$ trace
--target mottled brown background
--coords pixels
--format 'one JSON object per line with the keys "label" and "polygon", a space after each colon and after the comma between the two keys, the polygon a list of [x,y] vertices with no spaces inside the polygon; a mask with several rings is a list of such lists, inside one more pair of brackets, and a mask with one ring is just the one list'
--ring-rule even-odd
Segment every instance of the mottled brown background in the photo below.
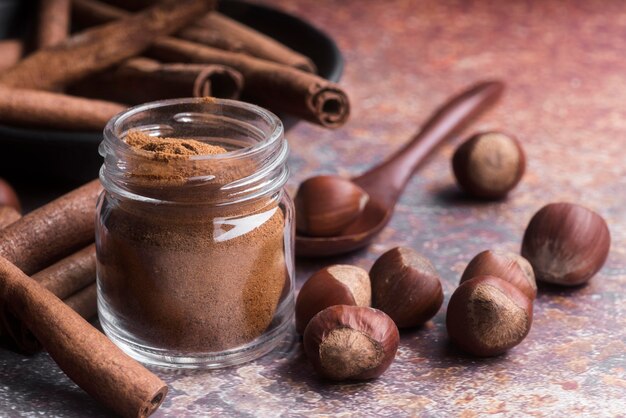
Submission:
{"label": "mottled brown background", "polygon": [[[504,356],[486,360],[468,358],[448,345],[444,324],[445,308],[424,328],[403,334],[397,360],[379,380],[363,384],[329,385],[315,380],[298,344],[286,341],[278,352],[245,366],[213,372],[160,372],[172,387],[169,397],[156,416],[238,415],[243,416],[325,416],[330,415],[431,416],[526,415],[549,416],[625,416],[626,406],[626,106],[626,1],[357,1],[307,0],[266,2],[309,20],[335,38],[348,61],[342,83],[352,96],[353,119],[343,128],[332,132],[302,123],[290,132],[292,187],[304,178],[320,173],[358,174],[401,145],[437,105],[452,93],[481,78],[502,78],[510,85],[500,105],[471,129],[503,129],[518,136],[526,148],[529,163],[526,177],[506,202],[486,204],[466,200],[456,191],[448,162],[459,138],[444,147],[410,183],[390,225],[369,249],[347,257],[321,261],[299,261],[298,280],[300,284],[311,272],[330,262],[355,263],[368,269],[376,257],[392,246],[408,245],[430,257],[443,277],[447,302],[465,265],[473,255],[487,248],[518,250],[523,230],[531,215],[545,203],[560,200],[582,203],[606,217],[614,240],[607,266],[585,287],[568,291],[543,288],[536,302],[535,321],[527,340]],[[98,405],[70,383],[44,353],[28,360],[4,351],[0,355],[0,416],[82,416],[107,415]]]}

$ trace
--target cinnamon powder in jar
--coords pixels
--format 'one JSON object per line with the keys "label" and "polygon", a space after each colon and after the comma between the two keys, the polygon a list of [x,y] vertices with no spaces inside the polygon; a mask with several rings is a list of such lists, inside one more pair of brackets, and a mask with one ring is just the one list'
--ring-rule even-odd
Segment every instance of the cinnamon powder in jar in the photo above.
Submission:
{"label": "cinnamon powder in jar", "polygon": [[[285,257],[285,216],[275,197],[265,197],[234,205],[217,206],[183,202],[197,199],[197,191],[190,183],[190,178],[202,174],[202,166],[193,164],[193,156],[226,153],[225,148],[187,139],[150,137],[140,132],[132,132],[124,139],[137,158],[128,172],[131,179],[153,198],[175,190],[182,203],[174,205],[110,198],[102,212],[98,252],[100,296],[106,311],[112,313],[117,326],[126,333],[125,338],[141,345],[183,353],[219,352],[243,345],[262,335],[271,323],[283,294],[283,288],[290,284]],[[215,190],[232,180],[231,176],[221,172],[213,178]],[[225,172],[237,177],[242,174],[229,166]],[[213,189],[203,189],[209,199]]]}

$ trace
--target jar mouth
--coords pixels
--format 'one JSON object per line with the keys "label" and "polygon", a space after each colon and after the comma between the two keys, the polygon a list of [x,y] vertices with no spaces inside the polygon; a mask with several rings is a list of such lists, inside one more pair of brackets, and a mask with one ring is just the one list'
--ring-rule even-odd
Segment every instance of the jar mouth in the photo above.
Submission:
{"label": "jar mouth", "polygon": [[[211,203],[215,205],[228,204],[252,199],[273,193],[283,186],[288,176],[287,165],[288,145],[284,138],[282,121],[272,113],[258,106],[233,100],[206,98],[186,98],[152,102],[133,107],[115,116],[107,123],[99,150],[104,159],[100,174],[102,183],[109,192],[132,199],[155,203]],[[174,156],[165,158],[150,150],[135,147],[124,140],[130,132],[137,132],[150,136],[199,141],[224,148],[227,152],[191,155],[167,154]]]}
{"label": "jar mouth", "polygon": [[[137,115],[156,110],[188,105],[201,105],[206,107],[205,111],[180,111],[170,117],[179,124],[199,124],[206,123],[210,117],[217,116],[223,119],[229,119],[232,124],[241,125],[246,124],[224,114],[230,109],[235,110],[242,114],[246,114],[251,118],[257,118],[257,124],[260,120],[266,125],[264,129],[258,129],[259,140],[249,145],[235,149],[227,149],[226,153],[212,154],[203,154],[190,156],[189,160],[210,160],[231,159],[239,157],[245,157],[269,148],[283,137],[284,129],[282,122],[275,114],[261,107],[241,101],[206,97],[207,98],[185,98],[154,101],[131,107],[113,117],[106,125],[103,133],[110,146],[115,147],[119,150],[132,151],[131,147],[123,140],[127,133],[132,130],[142,130],[152,136],[158,136],[169,135],[174,129],[169,125],[159,124],[145,125],[140,129],[136,127],[128,128],[129,122]],[[218,109],[222,109],[217,112],[210,112]],[[175,137],[179,137],[175,133],[171,133]]]}

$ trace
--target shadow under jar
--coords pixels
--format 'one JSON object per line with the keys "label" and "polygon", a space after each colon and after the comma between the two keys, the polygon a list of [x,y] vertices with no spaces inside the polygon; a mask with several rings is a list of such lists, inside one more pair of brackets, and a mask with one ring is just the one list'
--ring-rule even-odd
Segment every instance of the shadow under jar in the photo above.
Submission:
{"label": "shadow under jar", "polygon": [[[98,311],[103,330],[116,344],[136,359],[146,363],[170,367],[217,368],[250,361],[268,352],[291,332],[294,305],[293,204],[283,187],[288,177],[287,160],[288,148],[280,120],[268,111],[253,105],[230,100],[176,99],[137,106],[117,116],[108,123],[100,149],[104,162],[99,175],[105,189],[99,201],[96,234],[98,268]],[[131,147],[123,139],[132,132],[153,136],[195,140],[225,148],[226,153],[175,158],[163,158],[152,152]]]}

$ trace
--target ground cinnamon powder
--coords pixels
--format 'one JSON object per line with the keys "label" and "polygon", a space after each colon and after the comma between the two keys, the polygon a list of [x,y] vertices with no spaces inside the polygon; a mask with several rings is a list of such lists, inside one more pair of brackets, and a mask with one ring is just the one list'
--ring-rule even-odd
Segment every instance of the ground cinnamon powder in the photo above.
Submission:
{"label": "ground cinnamon powder", "polygon": [[[250,202],[224,206],[188,204],[174,205],[147,204],[131,200],[111,201],[103,212],[98,253],[100,287],[106,310],[114,314],[115,325],[126,333],[123,337],[146,346],[185,353],[223,351],[252,341],[266,330],[274,317],[284,286],[289,283],[285,260],[284,214],[274,198],[265,197]],[[186,139],[149,137],[143,133],[132,132],[124,139],[141,158],[128,174],[153,183],[154,192],[165,186],[180,185],[183,179],[189,179],[189,172],[180,172],[177,167],[189,169],[191,156],[226,153],[224,148]]]}
{"label": "ground cinnamon powder", "polygon": [[207,144],[200,141],[191,139],[169,138],[165,138],[150,136],[145,133],[138,131],[132,131],[125,137],[124,141],[134,149],[145,151],[152,153],[148,158],[159,161],[167,161],[185,156],[198,155],[213,155],[222,154],[227,152],[223,147]]}

